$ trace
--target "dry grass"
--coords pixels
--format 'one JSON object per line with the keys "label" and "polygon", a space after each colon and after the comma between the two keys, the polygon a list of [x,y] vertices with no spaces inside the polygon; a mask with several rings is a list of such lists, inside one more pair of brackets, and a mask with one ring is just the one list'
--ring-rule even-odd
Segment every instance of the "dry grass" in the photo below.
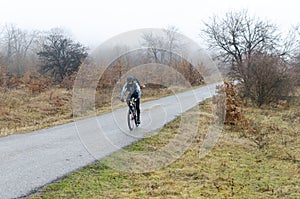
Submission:
{"label": "dry grass", "polygon": [[[66,123],[73,121],[72,98],[72,91],[67,91],[66,89],[58,88],[54,88],[38,94],[33,94],[27,90],[17,89],[13,89],[9,90],[0,88],[1,95],[0,96],[0,137],[15,134],[27,132],[53,126]],[[112,111],[112,107],[113,103],[117,102],[119,107],[126,105],[124,104],[119,105],[119,92],[117,98],[112,99],[112,91],[104,88],[103,90],[97,91],[95,104],[96,110],[96,114],[99,114]],[[148,101],[172,94],[171,90],[165,89],[144,89],[143,91],[142,102]],[[87,117],[95,114],[95,112],[88,112],[82,115]]]}
{"label": "dry grass", "polygon": [[[247,137],[245,137],[243,132],[237,128],[226,126],[217,144],[209,154],[203,158],[199,158],[199,150],[211,121],[211,106],[210,101],[200,104],[197,108],[185,113],[190,117],[200,113],[198,132],[194,138],[192,144],[185,153],[169,165],[155,171],[143,173],[129,173],[110,168],[106,165],[112,159],[108,158],[74,173],[40,191],[31,198],[300,198],[300,135],[300,117],[299,113],[300,101],[298,94],[289,105],[283,107],[259,109],[246,107],[247,117],[255,120],[253,124],[257,125],[262,132],[266,132],[267,145],[263,148],[258,148],[257,144]],[[161,129],[160,133],[136,143],[125,149],[129,151],[155,151],[163,146],[176,135],[180,118],[178,118]]]}
{"label": "dry grass", "polygon": [[64,89],[52,89],[38,95],[34,95],[27,91],[23,90],[10,90],[3,92],[0,97],[1,104],[0,105],[0,136],[3,136],[35,130],[51,126],[68,122],[72,120],[71,103],[71,92],[69,92]]}

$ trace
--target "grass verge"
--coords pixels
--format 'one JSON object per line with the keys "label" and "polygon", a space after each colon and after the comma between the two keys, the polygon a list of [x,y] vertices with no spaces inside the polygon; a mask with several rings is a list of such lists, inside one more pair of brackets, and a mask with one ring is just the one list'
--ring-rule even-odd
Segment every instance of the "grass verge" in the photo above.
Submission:
{"label": "grass verge", "polygon": [[[217,144],[209,154],[203,158],[199,158],[199,150],[211,121],[211,105],[209,100],[199,105],[197,109],[193,109],[186,113],[192,118],[200,112],[199,128],[196,135],[187,151],[175,161],[163,168],[155,171],[143,173],[133,173],[125,172],[108,167],[106,163],[109,158],[88,166],[81,170],[75,172],[61,180],[50,185],[40,190],[28,198],[300,198],[300,117],[299,112],[300,102],[299,95],[286,107],[280,107],[269,109],[246,108],[247,117],[256,119],[255,124],[259,126],[260,130],[268,135],[263,138],[267,144],[263,148],[259,148],[256,143],[239,130],[227,126],[223,128],[222,134]],[[125,149],[129,151],[155,151],[163,146],[174,137],[180,117],[166,125],[159,133],[134,144]]]}

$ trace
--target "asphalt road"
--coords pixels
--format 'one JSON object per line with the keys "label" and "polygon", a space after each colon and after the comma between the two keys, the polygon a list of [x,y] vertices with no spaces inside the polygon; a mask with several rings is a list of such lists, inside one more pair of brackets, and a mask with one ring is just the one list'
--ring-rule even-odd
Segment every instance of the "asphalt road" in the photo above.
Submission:
{"label": "asphalt road", "polygon": [[149,102],[141,104],[141,126],[133,132],[129,132],[126,121],[126,108],[115,110],[111,113],[71,123],[29,133],[9,136],[0,139],[0,199],[16,198],[28,195],[39,188],[48,184],[78,169],[104,157],[142,138],[149,132],[159,129],[182,113],[193,107],[198,103],[206,99],[211,97],[215,89],[215,85],[210,85],[191,91]]}

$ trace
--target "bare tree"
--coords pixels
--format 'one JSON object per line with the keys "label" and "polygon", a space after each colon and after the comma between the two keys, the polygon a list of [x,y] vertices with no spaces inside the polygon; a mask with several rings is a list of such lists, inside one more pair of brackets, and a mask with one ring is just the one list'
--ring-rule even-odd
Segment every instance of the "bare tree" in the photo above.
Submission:
{"label": "bare tree", "polygon": [[5,59],[10,71],[15,72],[19,75],[22,75],[26,70],[27,65],[29,60],[27,56],[34,41],[37,37],[37,33],[36,31],[28,32],[19,28],[12,24],[9,24],[4,26],[1,39],[2,40],[1,44]]}
{"label": "bare tree", "polygon": [[79,43],[75,42],[59,31],[56,30],[51,32],[46,38],[41,51],[37,53],[41,62],[41,70],[40,70],[43,74],[47,73],[54,78],[56,82],[61,83],[66,76],[70,76],[77,71],[80,65],[83,61],[88,55],[86,47]]}
{"label": "bare tree", "polygon": [[[253,99],[254,91],[256,96],[260,95],[258,105],[269,102],[270,100],[261,96],[269,95],[268,98],[272,98],[273,94],[272,92],[274,86],[283,87],[279,85],[277,76],[283,77],[287,74],[287,70],[281,70],[281,62],[288,66],[288,60],[295,48],[291,35],[295,35],[293,31],[289,32],[290,38],[283,39],[277,27],[277,26],[267,21],[264,21],[255,17],[250,17],[246,11],[241,11],[239,12],[228,12],[223,19],[214,15],[209,22],[205,23],[205,27],[202,31],[202,35],[209,45],[210,49],[214,50],[217,55],[216,58],[220,60],[227,65],[230,65],[230,70],[229,75],[234,79],[240,80],[244,87],[244,95]],[[265,72],[272,69],[274,78],[261,78],[265,75]],[[259,83],[258,87],[263,89],[253,89],[253,83]],[[269,84],[271,81],[273,86],[267,86],[264,84]]]}
{"label": "bare tree", "polygon": [[296,77],[296,83],[299,87],[300,83],[300,41],[297,36],[299,36],[300,36],[300,33],[299,26],[298,26],[295,28],[297,31],[296,37],[293,33],[291,39],[294,41],[292,42],[297,44],[297,48],[294,50],[295,54],[294,59],[294,74]]}
{"label": "bare tree", "polygon": [[[153,61],[154,63],[158,63],[167,65],[173,68],[178,71],[180,70],[180,64],[181,64],[187,67],[186,70],[190,70],[188,66],[183,64],[183,59],[185,58],[181,57],[182,52],[183,53],[185,45],[182,37],[179,33],[179,29],[174,26],[170,26],[164,29],[159,33],[154,34],[153,32],[147,33],[142,36],[143,41],[142,45],[148,48],[148,57],[149,61]],[[175,76],[174,80],[176,83],[179,78],[179,74],[174,74]]]}
{"label": "bare tree", "polygon": [[297,85],[300,86],[300,52],[299,54],[296,58],[294,64],[294,75],[296,76],[295,80]]}
{"label": "bare tree", "polygon": [[216,16],[212,17],[210,22],[205,23],[205,28],[201,31],[205,34],[201,34],[207,42],[210,48],[218,52],[217,57],[224,62],[231,65],[231,73],[234,77],[245,81],[247,74],[244,63],[244,60],[249,60],[254,52],[260,52],[271,53],[277,50],[279,36],[277,32],[277,27],[274,25],[256,18],[249,17],[247,11],[243,11],[239,12],[228,12],[223,19]]}
{"label": "bare tree", "polygon": [[148,48],[149,49],[148,54],[149,52],[149,57],[153,57],[155,63],[158,63],[162,61],[163,60],[159,59],[160,50],[164,48],[163,43],[163,38],[159,35],[155,35],[151,32],[149,33],[147,33],[143,34],[142,38],[144,41],[142,45]]}
{"label": "bare tree", "polygon": [[148,51],[150,58],[152,58],[155,63],[159,63],[171,65],[172,60],[174,56],[171,56],[175,53],[179,53],[183,49],[184,45],[182,42],[181,35],[180,37],[179,30],[174,26],[169,26],[168,28],[164,29],[163,30],[160,34],[155,34],[153,33],[154,32],[146,33],[142,36],[143,41],[142,45],[150,50]]}
{"label": "bare tree", "polygon": [[178,52],[183,51],[184,47],[184,44],[182,43],[182,39],[179,33],[179,29],[174,26],[170,26],[166,29],[164,29],[165,34],[166,36],[165,45],[165,49],[167,49],[169,54],[169,65],[171,65],[172,60],[173,56],[172,56],[174,52]]}
{"label": "bare tree", "polygon": [[[281,52],[280,56],[290,61],[294,59],[298,56],[299,52],[300,42],[299,34],[300,36],[300,25],[295,25],[297,26],[292,26],[287,33],[284,38],[282,36],[281,43]],[[280,34],[283,35],[285,34]]]}

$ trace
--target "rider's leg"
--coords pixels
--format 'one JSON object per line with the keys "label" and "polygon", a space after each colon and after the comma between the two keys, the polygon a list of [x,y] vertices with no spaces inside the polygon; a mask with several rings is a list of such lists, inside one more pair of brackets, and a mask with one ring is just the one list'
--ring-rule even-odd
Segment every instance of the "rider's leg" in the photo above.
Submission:
{"label": "rider's leg", "polygon": [[137,116],[137,120],[139,124],[140,122],[140,100],[138,97],[136,100],[136,104]]}
{"label": "rider's leg", "polygon": [[132,97],[128,95],[126,100],[127,104],[131,111],[133,110],[133,109],[130,103],[131,98]]}

